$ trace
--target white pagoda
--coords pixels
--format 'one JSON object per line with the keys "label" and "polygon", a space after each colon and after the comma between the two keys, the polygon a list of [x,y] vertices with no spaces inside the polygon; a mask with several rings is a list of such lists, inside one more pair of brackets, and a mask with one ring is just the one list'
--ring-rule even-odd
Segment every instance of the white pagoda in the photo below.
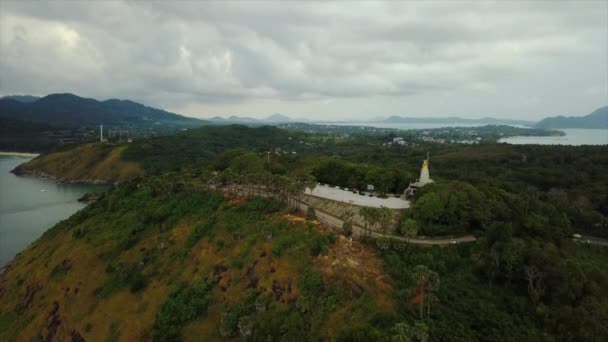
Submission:
{"label": "white pagoda", "polygon": [[427,152],[427,158],[424,160],[422,165],[419,179],[415,182],[410,182],[409,186],[404,192],[404,196],[407,198],[415,195],[417,189],[422,187],[428,184],[433,183],[433,181],[430,177],[429,168],[429,155]]}

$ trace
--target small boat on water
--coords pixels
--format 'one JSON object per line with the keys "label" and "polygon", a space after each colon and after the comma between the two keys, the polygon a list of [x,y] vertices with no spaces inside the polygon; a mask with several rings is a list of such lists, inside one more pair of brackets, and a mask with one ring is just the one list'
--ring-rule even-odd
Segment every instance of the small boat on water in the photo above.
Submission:
{"label": "small boat on water", "polygon": [[40,189],[40,192],[46,192],[46,190],[44,189]]}

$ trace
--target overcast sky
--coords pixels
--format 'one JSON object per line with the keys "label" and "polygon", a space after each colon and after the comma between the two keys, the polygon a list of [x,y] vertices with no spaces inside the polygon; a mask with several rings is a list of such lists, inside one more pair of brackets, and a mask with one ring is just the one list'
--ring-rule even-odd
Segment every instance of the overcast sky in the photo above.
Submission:
{"label": "overcast sky", "polygon": [[291,116],[319,119],[363,119],[387,115],[428,116],[496,117],[534,119],[550,115],[582,115],[608,103],[608,1],[505,1],[497,3],[483,2],[349,2],[329,3],[228,1],[221,3],[203,2],[49,2],[0,0],[0,94],[44,94],[66,92],[99,99],[122,98],[196,117],[239,115],[261,117],[277,112]]}

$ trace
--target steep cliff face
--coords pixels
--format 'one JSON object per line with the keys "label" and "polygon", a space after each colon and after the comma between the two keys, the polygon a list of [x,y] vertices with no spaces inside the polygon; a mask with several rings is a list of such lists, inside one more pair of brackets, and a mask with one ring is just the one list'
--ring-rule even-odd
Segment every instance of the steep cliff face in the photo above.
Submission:
{"label": "steep cliff face", "polygon": [[13,172],[22,175],[29,174],[65,182],[102,183],[112,183],[121,182],[144,175],[144,171],[137,162],[122,160],[122,154],[128,145],[115,145],[96,143],[82,145],[68,150],[42,155],[17,167]]}
{"label": "steep cliff face", "polygon": [[195,189],[184,190],[167,195],[154,193],[153,184],[129,182],[117,188],[83,210],[52,228],[18,256],[0,278],[0,340],[20,340],[43,339],[48,341],[83,340],[222,340],[248,337],[276,340],[331,339],[354,326],[368,324],[378,315],[394,315],[392,279],[384,273],[382,262],[371,248],[338,237],[323,227],[287,213],[277,203],[264,199],[227,198]]}

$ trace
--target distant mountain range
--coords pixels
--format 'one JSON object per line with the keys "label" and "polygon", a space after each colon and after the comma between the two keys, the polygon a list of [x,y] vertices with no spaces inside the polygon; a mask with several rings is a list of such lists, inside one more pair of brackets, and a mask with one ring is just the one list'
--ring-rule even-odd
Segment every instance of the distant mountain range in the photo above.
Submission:
{"label": "distant mountain range", "polygon": [[[308,119],[293,119],[285,115],[276,113],[260,119],[244,116],[232,116],[225,118],[217,116],[207,120],[192,118],[150,107],[128,100],[111,99],[103,101],[82,97],[72,94],[53,94],[42,97],[27,95],[11,95],[0,98],[0,118],[27,121],[65,127],[94,126],[102,124],[109,126],[152,127],[160,124],[172,127],[195,127],[211,123],[222,125],[235,123],[249,125],[268,125],[293,122],[322,123],[344,123],[348,121],[316,121]],[[386,118],[378,118],[357,123],[412,124],[474,125],[505,125],[526,126],[540,128],[608,128],[608,107],[603,107],[586,116],[580,117],[550,117],[537,122],[532,121],[494,118],[489,117],[473,119],[457,117],[439,117],[435,118],[394,116]]]}
{"label": "distant mountain range", "polygon": [[387,123],[396,123],[405,124],[409,123],[416,124],[422,123],[445,124],[460,124],[499,125],[509,125],[528,126],[532,126],[536,123],[532,121],[493,118],[487,117],[485,118],[471,119],[456,117],[421,118],[411,117],[392,116],[378,122]]}
{"label": "distant mountain range", "polygon": [[[369,120],[361,121],[355,121],[359,124],[369,124],[371,127],[374,123],[393,124],[438,124],[447,126],[454,125],[501,125],[520,126],[540,128],[608,128],[608,107],[603,107],[586,116],[578,117],[565,117],[561,116],[546,118],[538,122],[527,120],[520,120],[496,118],[489,117],[472,119],[459,117],[407,117],[394,115],[387,118],[377,117]],[[227,118],[217,117],[208,120],[216,124],[237,123],[255,125],[298,122],[316,124],[340,124],[349,123],[349,121],[318,121],[307,119],[293,119],[282,114],[274,114],[262,119],[240,116],[231,116]]]}
{"label": "distant mountain range", "polygon": [[284,115],[276,113],[265,118],[259,119],[249,117],[235,116],[234,115],[227,118],[223,118],[218,116],[208,119],[210,121],[214,123],[226,124],[227,123],[255,124],[264,124],[285,123],[295,121],[290,118]]}
{"label": "distant mountain range", "polygon": [[[534,126],[535,122],[533,121],[502,119],[491,118],[471,119],[456,117],[442,117],[438,118],[412,117],[391,116],[387,118],[382,118],[378,117],[370,120],[356,121],[360,124],[386,123],[405,124],[425,124],[423,123],[439,124],[478,125],[505,125],[528,126]],[[350,121],[318,121],[307,119],[293,119],[282,114],[274,114],[262,119],[240,116],[231,116],[227,118],[218,117],[214,117],[208,120],[215,123],[237,123],[255,125],[297,122],[322,124],[343,123],[347,123]]]}
{"label": "distant mountain range", "polygon": [[140,104],[132,101],[126,100],[111,99],[103,101],[98,101],[94,99],[80,97],[76,95],[67,93],[68,94],[53,94],[40,98],[29,96],[8,96],[0,99],[0,118],[15,119],[66,127],[83,126],[94,126],[102,124],[109,126],[128,126],[140,128],[162,124],[175,127],[194,127],[204,125],[205,121],[180,115]]}
{"label": "distant mountain range", "polygon": [[554,129],[557,128],[585,128],[608,129],[608,106],[597,109],[588,115],[580,117],[567,117],[561,116],[545,118],[536,124],[535,127],[540,128]]}
{"label": "distant mountain range", "polygon": [[29,103],[34,102],[40,99],[41,98],[37,96],[25,95],[10,95],[2,97],[2,99],[11,99],[20,102],[25,103]]}

